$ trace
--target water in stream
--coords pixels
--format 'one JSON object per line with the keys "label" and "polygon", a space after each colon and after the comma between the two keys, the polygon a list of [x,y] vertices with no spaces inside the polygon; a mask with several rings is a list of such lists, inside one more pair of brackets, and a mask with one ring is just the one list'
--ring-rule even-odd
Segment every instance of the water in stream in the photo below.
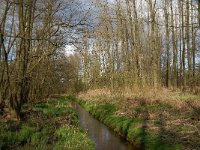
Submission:
{"label": "water in stream", "polygon": [[75,110],[76,110],[80,120],[80,124],[85,128],[87,129],[89,135],[95,143],[96,145],[96,149],[99,150],[134,150],[134,147],[129,143],[124,140],[118,136],[106,126],[91,116],[90,114],[77,104],[73,102],[73,106]]}

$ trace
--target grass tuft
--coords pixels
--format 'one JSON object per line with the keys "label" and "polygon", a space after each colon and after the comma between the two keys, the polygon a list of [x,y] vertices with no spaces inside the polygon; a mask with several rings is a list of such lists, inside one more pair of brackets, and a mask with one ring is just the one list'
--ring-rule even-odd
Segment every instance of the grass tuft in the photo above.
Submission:
{"label": "grass tuft", "polygon": [[90,150],[95,149],[95,145],[84,130],[79,126],[78,118],[75,112],[72,108],[70,104],[69,99],[63,96],[44,102],[40,102],[27,107],[28,109],[24,115],[24,120],[19,124],[16,122],[10,121],[4,122],[0,122],[0,149],[34,149],[42,150],[55,149],[68,149],[75,150],[81,149],[81,146],[84,146],[84,148]]}
{"label": "grass tuft", "polygon": [[95,117],[100,120],[119,134],[127,138],[131,142],[140,147],[147,149],[199,149],[199,141],[196,139],[200,139],[198,127],[200,118],[199,116],[200,112],[200,95],[196,95],[189,93],[184,93],[179,90],[175,90],[173,91],[165,88],[155,89],[144,88],[139,90],[137,89],[129,90],[131,89],[123,89],[113,93],[106,89],[100,89],[90,90],[85,93],[80,93],[78,102],[88,111]]}

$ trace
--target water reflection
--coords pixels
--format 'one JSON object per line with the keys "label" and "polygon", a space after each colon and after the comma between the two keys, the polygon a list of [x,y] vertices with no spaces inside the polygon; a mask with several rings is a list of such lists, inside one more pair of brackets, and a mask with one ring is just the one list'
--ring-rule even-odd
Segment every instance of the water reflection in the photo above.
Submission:
{"label": "water reflection", "polygon": [[87,112],[77,104],[73,102],[73,106],[76,111],[77,111],[80,121],[81,125],[88,130],[88,132],[89,136],[93,139],[96,145],[96,149],[99,150],[134,150],[134,147],[130,144],[125,141],[118,136],[113,133],[115,132],[112,131],[106,126],[97,120],[95,119]]}

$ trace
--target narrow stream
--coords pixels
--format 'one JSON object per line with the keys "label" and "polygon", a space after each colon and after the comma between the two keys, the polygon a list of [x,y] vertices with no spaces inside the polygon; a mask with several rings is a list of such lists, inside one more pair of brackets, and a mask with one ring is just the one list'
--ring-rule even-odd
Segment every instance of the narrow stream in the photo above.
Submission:
{"label": "narrow stream", "polygon": [[90,114],[77,104],[75,103],[73,103],[73,108],[76,110],[80,120],[80,124],[86,129],[87,129],[89,135],[95,143],[96,145],[96,150],[134,150],[134,147],[129,143],[124,140],[115,134],[115,133],[102,123],[91,116]]}

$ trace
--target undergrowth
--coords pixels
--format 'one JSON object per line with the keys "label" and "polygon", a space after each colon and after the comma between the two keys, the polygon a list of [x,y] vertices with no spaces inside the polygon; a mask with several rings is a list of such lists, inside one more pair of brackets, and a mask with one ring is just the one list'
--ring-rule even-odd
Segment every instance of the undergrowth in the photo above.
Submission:
{"label": "undergrowth", "polygon": [[45,102],[41,102],[37,103],[27,106],[23,114],[23,121],[19,122],[5,120],[0,122],[0,149],[34,149],[32,150],[39,149],[37,150],[53,149],[57,150],[64,149],[75,150],[84,149],[88,150],[90,149],[94,149],[94,144],[89,138],[85,130],[79,126],[78,118],[76,114],[70,105],[69,101],[64,96],[57,99],[52,100],[52,99]]}
{"label": "undergrowth", "polygon": [[[158,92],[154,95],[150,93],[147,95],[129,94],[121,95],[116,93],[114,95],[107,90],[103,90],[99,92],[97,89],[93,91],[89,91],[86,93],[81,93],[77,102],[81,105],[95,117],[104,123],[111,128],[120,135],[124,137],[132,143],[142,149],[148,149],[152,150],[157,149],[159,150],[168,149],[176,150],[181,149],[188,150],[192,149],[196,150],[200,149],[200,143],[199,141],[200,137],[199,130],[200,120],[199,116],[200,112],[200,99],[199,95],[194,95],[185,93],[176,92],[172,92],[164,90],[159,93]],[[167,96],[163,94],[168,94]]]}
{"label": "undergrowth", "polygon": [[85,108],[96,118],[104,123],[111,128],[117,133],[128,140],[137,147],[143,149],[155,149],[156,147],[159,149],[173,149],[171,150],[179,149],[179,145],[165,142],[162,141],[158,135],[153,135],[148,132],[145,128],[145,122],[144,118],[132,118],[123,116],[117,116],[116,114],[117,110],[118,110],[114,104],[104,103],[106,104],[95,105],[94,103],[77,100],[79,104]]}

